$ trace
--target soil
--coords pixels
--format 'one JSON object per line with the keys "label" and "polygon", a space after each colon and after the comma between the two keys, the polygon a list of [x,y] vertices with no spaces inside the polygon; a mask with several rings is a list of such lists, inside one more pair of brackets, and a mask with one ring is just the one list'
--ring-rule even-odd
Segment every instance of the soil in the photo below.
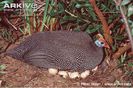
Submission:
{"label": "soil", "polygon": [[[0,86],[3,87],[90,87],[104,86],[108,87],[117,86],[128,87],[133,85],[133,78],[126,75],[121,68],[117,68],[117,60],[109,61],[108,65],[106,62],[106,60],[111,59],[108,57],[104,58],[107,59],[100,65],[98,70],[94,72],[93,72],[85,79],[65,79],[57,75],[55,76],[50,75],[47,70],[47,69],[38,68],[34,66],[32,66],[28,64],[10,57],[6,56],[4,56],[4,52],[0,54],[0,64],[4,64],[6,67],[6,69],[4,69],[5,74],[0,74]],[[0,38],[1,48],[2,46],[4,50],[8,44],[9,43],[7,43],[1,39]],[[16,46],[18,44],[17,43],[10,45],[11,46],[7,49],[10,49]]]}

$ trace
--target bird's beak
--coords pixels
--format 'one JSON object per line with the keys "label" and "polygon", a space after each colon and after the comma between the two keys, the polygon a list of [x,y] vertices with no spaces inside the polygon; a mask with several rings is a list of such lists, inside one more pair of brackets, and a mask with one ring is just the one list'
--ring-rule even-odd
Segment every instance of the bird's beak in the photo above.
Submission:
{"label": "bird's beak", "polygon": [[110,47],[107,42],[106,42],[104,38],[100,37],[102,38],[97,39],[105,44],[104,45],[103,47],[110,49]]}
{"label": "bird's beak", "polygon": [[110,49],[110,47],[106,40],[104,38],[101,34],[97,34],[96,36],[99,41],[104,43],[104,46],[102,47]]}

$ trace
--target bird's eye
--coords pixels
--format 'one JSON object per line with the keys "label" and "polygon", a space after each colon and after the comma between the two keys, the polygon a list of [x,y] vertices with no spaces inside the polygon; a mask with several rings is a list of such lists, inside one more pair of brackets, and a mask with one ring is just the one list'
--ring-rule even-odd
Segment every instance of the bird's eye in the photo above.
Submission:
{"label": "bird's eye", "polygon": [[103,42],[99,42],[103,45],[105,43]]}
{"label": "bird's eye", "polygon": [[96,40],[95,43],[98,47],[103,47],[104,46],[104,42],[102,42],[98,40]]}

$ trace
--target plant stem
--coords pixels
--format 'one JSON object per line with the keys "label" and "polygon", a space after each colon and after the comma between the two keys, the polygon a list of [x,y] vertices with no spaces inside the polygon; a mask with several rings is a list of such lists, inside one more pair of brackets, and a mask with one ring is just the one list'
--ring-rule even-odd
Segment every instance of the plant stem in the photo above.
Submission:
{"label": "plant stem", "polygon": [[123,10],[121,4],[120,6],[120,11],[124,21],[126,28],[126,32],[127,30],[128,36],[131,44],[131,48],[133,52],[133,39],[131,34],[131,30],[129,26],[128,22]]}

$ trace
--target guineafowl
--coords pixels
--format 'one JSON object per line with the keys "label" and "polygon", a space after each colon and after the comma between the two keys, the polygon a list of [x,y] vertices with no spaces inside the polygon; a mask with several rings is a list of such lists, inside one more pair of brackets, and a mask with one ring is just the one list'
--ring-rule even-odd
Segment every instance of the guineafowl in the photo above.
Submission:
{"label": "guineafowl", "polygon": [[21,60],[27,63],[38,67],[46,68],[54,68],[62,70],[76,71],[80,72],[84,71],[88,69],[92,69],[94,68],[102,62],[103,58],[103,48],[96,46],[96,45],[92,40],[90,36],[86,33],[82,32],[73,32],[59,31],[55,31],[51,32],[47,31],[45,32],[39,32],[32,35],[26,39],[26,40],[16,47],[6,52],[6,55],[13,57],[13,58]]}

